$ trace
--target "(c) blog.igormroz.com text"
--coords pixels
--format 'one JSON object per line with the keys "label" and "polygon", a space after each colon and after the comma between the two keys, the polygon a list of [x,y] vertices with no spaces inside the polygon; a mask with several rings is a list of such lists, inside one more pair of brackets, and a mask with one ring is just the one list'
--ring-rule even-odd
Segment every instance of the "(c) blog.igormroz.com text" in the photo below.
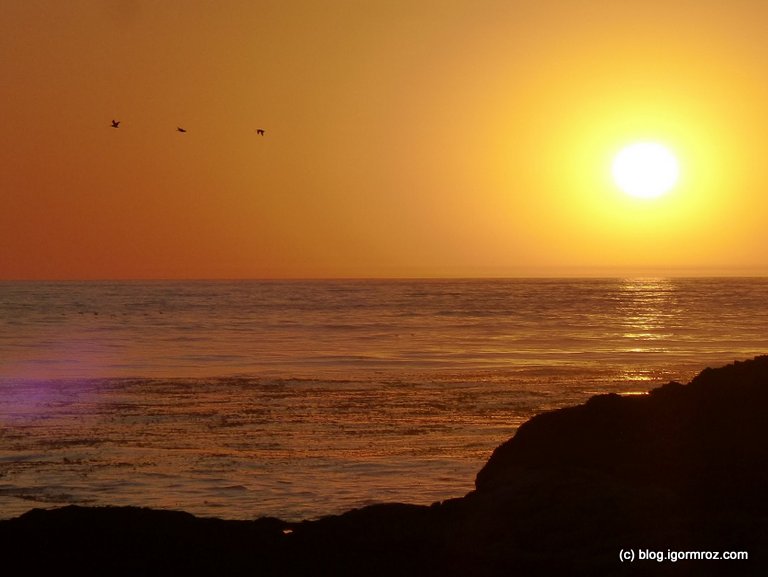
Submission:
{"label": "(c) blog.igormroz.com text", "polygon": [[663,550],[647,549],[621,549],[619,552],[619,560],[622,562],[647,561],[668,562],[675,562],[683,560],[748,560],[749,556],[747,551],[681,551],[670,549]]}

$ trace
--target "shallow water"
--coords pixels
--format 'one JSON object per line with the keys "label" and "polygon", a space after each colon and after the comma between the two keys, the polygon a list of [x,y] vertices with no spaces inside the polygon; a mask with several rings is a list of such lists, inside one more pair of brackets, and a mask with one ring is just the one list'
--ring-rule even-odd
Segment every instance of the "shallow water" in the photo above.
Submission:
{"label": "shallow water", "polygon": [[288,519],[310,518],[380,501],[434,502],[471,491],[474,476],[493,450],[533,413],[575,403],[601,392],[639,392],[670,380],[688,381],[700,369],[768,352],[768,279],[611,280],[216,282],[86,283],[0,283],[0,516],[11,517],[34,507],[69,504],[126,504],[183,509],[197,514],[233,518],[273,515]]}

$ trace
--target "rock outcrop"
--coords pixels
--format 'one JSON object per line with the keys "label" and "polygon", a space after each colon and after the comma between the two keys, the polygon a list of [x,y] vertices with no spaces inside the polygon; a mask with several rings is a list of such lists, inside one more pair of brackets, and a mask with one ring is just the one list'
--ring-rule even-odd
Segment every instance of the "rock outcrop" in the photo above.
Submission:
{"label": "rock outcrop", "polygon": [[[18,518],[0,522],[0,548],[4,565],[25,568],[22,574],[69,573],[76,570],[80,575],[350,575],[433,576],[596,575],[768,575],[768,418],[768,356],[715,369],[706,369],[687,385],[670,383],[643,396],[600,395],[583,404],[538,415],[520,427],[514,437],[499,447],[476,477],[476,490],[462,498],[426,506],[398,504],[377,505],[314,521],[287,523],[273,518],[247,522],[197,518],[185,513],[133,508],[96,508],[68,507],[51,511],[34,510]],[[671,560],[668,555],[684,552],[747,552],[749,560]],[[634,553],[634,562],[620,562],[620,551]],[[643,550],[654,559],[640,559]],[[659,552],[668,560],[657,561]]]}

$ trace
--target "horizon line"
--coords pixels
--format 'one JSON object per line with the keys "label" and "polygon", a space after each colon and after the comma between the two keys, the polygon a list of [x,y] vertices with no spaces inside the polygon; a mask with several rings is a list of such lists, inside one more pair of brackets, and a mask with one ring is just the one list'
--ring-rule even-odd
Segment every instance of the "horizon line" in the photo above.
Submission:
{"label": "horizon line", "polygon": [[87,276],[18,277],[0,278],[1,282],[172,282],[220,281],[224,282],[245,281],[283,282],[334,281],[420,281],[497,280],[619,279],[635,278],[678,279],[692,278],[768,278],[768,269],[761,267],[699,267],[681,268],[629,267],[625,269],[620,267],[587,267],[576,269],[558,268],[551,271],[528,269],[524,272],[503,274],[500,270],[497,274],[418,274],[366,275],[304,275],[204,276]]}

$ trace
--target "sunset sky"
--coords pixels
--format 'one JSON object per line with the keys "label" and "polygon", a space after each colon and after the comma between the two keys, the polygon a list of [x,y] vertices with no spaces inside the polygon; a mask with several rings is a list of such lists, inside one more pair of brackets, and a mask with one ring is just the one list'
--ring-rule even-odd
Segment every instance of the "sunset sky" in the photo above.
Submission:
{"label": "sunset sky", "polygon": [[[0,279],[558,276],[576,274],[768,274],[768,33],[768,3],[755,0],[433,0],[0,0]],[[648,140],[665,144],[681,164],[679,185],[659,199],[636,199],[623,194],[611,180],[611,159],[624,145]]]}

